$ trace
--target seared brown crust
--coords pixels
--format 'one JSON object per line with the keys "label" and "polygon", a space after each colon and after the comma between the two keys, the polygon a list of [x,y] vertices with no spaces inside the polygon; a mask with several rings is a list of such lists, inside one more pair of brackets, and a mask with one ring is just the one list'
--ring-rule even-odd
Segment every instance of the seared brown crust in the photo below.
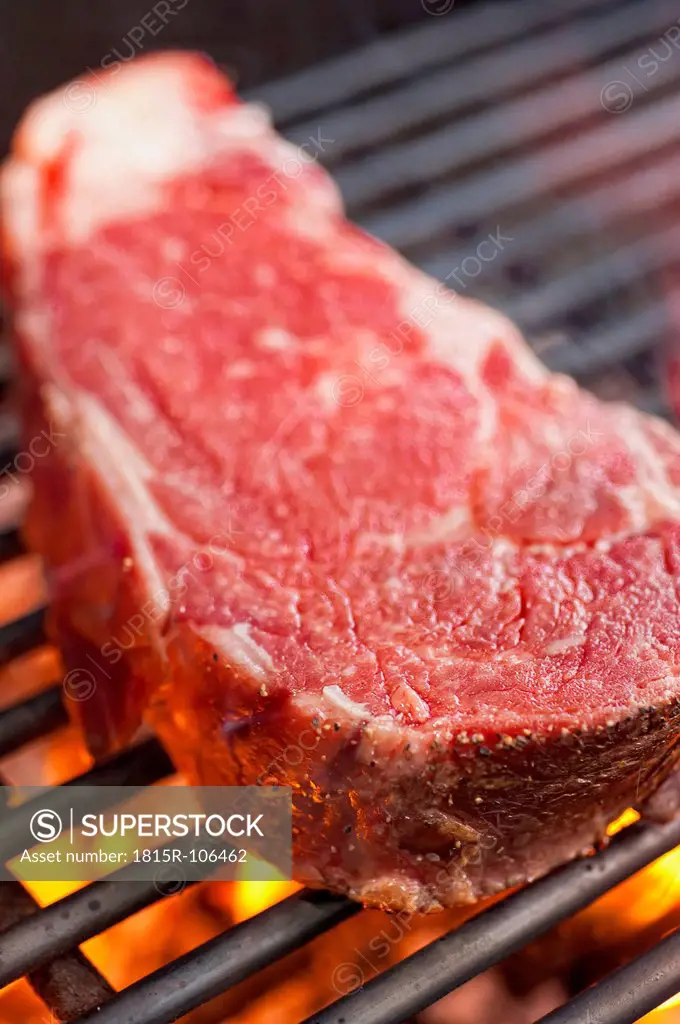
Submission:
{"label": "seared brown crust", "polygon": [[329,885],[370,904],[430,911],[480,898],[540,876],[558,864],[587,852],[606,835],[606,826],[632,804],[641,802],[656,788],[677,745],[680,703],[660,711],[648,709],[610,728],[542,737],[489,735],[472,737],[417,734],[396,736],[373,725],[324,715],[308,716],[286,701],[277,709],[255,705],[242,686],[243,701],[228,724],[228,743],[209,702],[216,674],[219,688],[237,693],[239,680],[224,666],[210,666],[206,656],[204,692],[176,688],[156,710],[154,722],[181,765],[207,783],[274,781],[293,785],[298,830],[295,843],[297,876],[309,884]]}
{"label": "seared brown crust", "polygon": [[[606,836],[607,825],[631,805],[642,805],[671,771],[680,754],[680,701],[661,708],[643,708],[618,721],[573,732],[546,729],[542,735],[457,734],[441,729],[393,729],[343,710],[260,692],[249,678],[195,635],[190,624],[147,616],[132,645],[114,661],[107,653],[107,644],[140,609],[146,599],[142,578],[125,545],[125,523],[89,468],[78,442],[78,423],[58,422],[68,438],[35,466],[35,495],[26,530],[29,543],[42,553],[51,572],[54,599],[50,622],[69,667],[65,686],[74,714],[84,726],[94,752],[101,754],[127,742],[146,717],[159,733],[180,767],[202,784],[290,784],[294,789],[296,878],[312,886],[329,886],[371,905],[427,911],[470,902],[540,876],[558,864],[587,852]],[[27,430],[31,437],[59,414],[53,409],[47,414],[37,388],[27,390]],[[158,631],[166,636],[167,663],[158,654]]]}

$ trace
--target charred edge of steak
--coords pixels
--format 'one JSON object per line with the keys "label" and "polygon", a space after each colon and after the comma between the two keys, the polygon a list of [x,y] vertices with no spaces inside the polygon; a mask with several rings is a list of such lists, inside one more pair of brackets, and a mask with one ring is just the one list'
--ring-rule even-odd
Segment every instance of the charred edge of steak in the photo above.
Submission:
{"label": "charred edge of steak", "polygon": [[[295,875],[300,882],[335,889],[372,906],[429,912],[474,901],[536,878],[567,860],[589,852],[606,837],[607,826],[631,806],[644,802],[677,762],[680,699],[662,708],[644,708],[615,724],[569,732],[514,736],[488,734],[474,738],[387,727],[374,721],[357,722],[327,710],[311,711],[294,698],[269,707],[254,693],[250,682],[225,666],[216,664],[205,650],[201,685],[190,688],[170,684],[151,714],[153,724],[183,770],[203,784],[281,784],[293,787]],[[185,649],[196,649],[190,635],[176,637],[170,663],[181,667]],[[229,693],[230,710],[217,708],[214,694]]]}

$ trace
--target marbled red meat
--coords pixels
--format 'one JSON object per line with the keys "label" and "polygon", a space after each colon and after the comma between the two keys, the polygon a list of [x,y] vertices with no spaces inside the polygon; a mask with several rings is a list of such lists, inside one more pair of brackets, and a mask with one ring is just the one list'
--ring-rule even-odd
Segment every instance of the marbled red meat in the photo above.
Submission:
{"label": "marbled red meat", "polygon": [[262,110],[239,104],[225,80],[199,57],[178,54],[149,57],[79,86],[77,111],[73,84],[36,104],[24,118],[2,180],[6,252],[17,339],[24,370],[27,438],[49,423],[67,438],[36,464],[28,538],[48,564],[53,598],[51,624],[70,668],[65,683],[93,750],[101,754],[129,741],[145,719],[156,728],[179,765],[203,783],[284,783],[294,787],[296,878],[377,904],[423,910],[469,901],[538,875],[591,847],[629,804],[641,804],[673,769],[680,752],[680,438],[669,426],[624,406],[601,403],[566,378],[548,374],[501,314],[445,290],[345,220],[335,187],[313,159],[324,135],[298,151],[274,135]]}

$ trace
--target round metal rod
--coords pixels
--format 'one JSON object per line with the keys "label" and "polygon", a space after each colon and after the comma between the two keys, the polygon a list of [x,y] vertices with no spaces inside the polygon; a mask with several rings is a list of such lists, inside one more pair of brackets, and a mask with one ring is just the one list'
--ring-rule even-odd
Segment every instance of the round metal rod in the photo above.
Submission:
{"label": "round metal rod", "polygon": [[163,1024],[169,1024],[259,970],[303,945],[362,909],[359,905],[343,898],[326,893],[306,890],[290,897],[222,935],[208,942],[118,994],[100,1008],[80,1018],[76,1024]]}
{"label": "round metal rod", "polygon": [[[100,1005],[113,995],[113,989],[97,969],[79,949],[67,949],[44,965],[33,964],[27,965],[27,978],[32,988],[59,1021],[68,1022],[88,1011],[94,1006]],[[29,918],[40,924],[41,908],[35,899],[17,880],[0,881],[0,936]],[[0,785],[7,787],[7,779],[0,772]]]}
{"label": "round metal rod", "polygon": [[25,744],[45,735],[68,723],[68,717],[62,702],[62,688],[57,685],[0,712],[0,757],[6,756]]}
{"label": "round metal rod", "polygon": [[429,243],[442,235],[448,225],[473,222],[494,223],[494,218],[507,217],[509,211],[530,202],[535,203],[559,188],[579,186],[590,177],[613,172],[628,161],[641,160],[655,148],[660,149],[680,140],[676,113],[676,96],[663,97],[641,111],[630,111],[625,127],[619,122],[604,122],[571,136],[547,149],[485,164],[483,169],[453,183],[448,182],[425,190],[423,194],[362,218],[361,227],[401,251]]}
{"label": "round metal rod", "polygon": [[[72,1021],[96,1005],[100,1005],[113,995],[113,989],[92,963],[77,948],[65,951],[45,965],[32,965],[27,975],[30,985],[59,1021]],[[9,929],[24,920],[33,920],[40,923],[44,912],[29,893],[17,881],[0,883],[0,930]]]}
{"label": "round metal rod", "polygon": [[0,665],[5,663],[17,657],[46,642],[44,630],[45,607],[42,606],[22,616],[0,626]]}
{"label": "round metal rod", "polygon": [[[29,972],[39,968],[124,919],[153,904],[168,895],[175,895],[172,885],[168,884],[168,891],[156,881],[133,881],[129,880],[130,870],[123,868],[106,880],[96,882],[44,908],[39,913],[24,918],[0,934],[0,988]],[[181,892],[194,882],[182,883]]]}
{"label": "round metal rod", "polygon": [[563,1007],[542,1018],[538,1024],[625,1024],[633,1024],[680,991],[680,930],[677,930],[647,953],[609,975],[600,982],[582,993]]}
{"label": "round metal rod", "polygon": [[680,843],[680,820],[663,826],[632,826],[599,855],[572,863],[500,902],[453,932],[439,939],[308,1020],[306,1024],[394,1024],[423,1009],[544,933]]}

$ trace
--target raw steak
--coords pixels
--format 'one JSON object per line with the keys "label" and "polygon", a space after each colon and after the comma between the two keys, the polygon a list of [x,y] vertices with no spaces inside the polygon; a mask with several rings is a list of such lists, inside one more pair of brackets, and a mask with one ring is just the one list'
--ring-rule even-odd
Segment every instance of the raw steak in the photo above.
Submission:
{"label": "raw steak", "polygon": [[201,57],[173,54],[150,57],[67,87],[34,105],[20,126],[2,182],[10,290],[25,378],[26,438],[50,426],[60,437],[36,465],[28,539],[46,558],[53,594],[52,627],[68,662],[65,689],[98,755],[129,741],[144,719],[156,728],[179,765],[202,783],[285,783],[294,790],[296,878],[375,904],[428,911],[478,898],[532,878],[591,848],[629,805],[643,802],[672,770],[680,753],[680,437],[667,425],[620,405],[602,404],[566,378],[547,374],[510,323],[489,308],[452,294],[344,220],[338,194],[313,157],[333,142],[320,135],[299,151],[277,138],[260,109],[239,104],[226,81]]}

